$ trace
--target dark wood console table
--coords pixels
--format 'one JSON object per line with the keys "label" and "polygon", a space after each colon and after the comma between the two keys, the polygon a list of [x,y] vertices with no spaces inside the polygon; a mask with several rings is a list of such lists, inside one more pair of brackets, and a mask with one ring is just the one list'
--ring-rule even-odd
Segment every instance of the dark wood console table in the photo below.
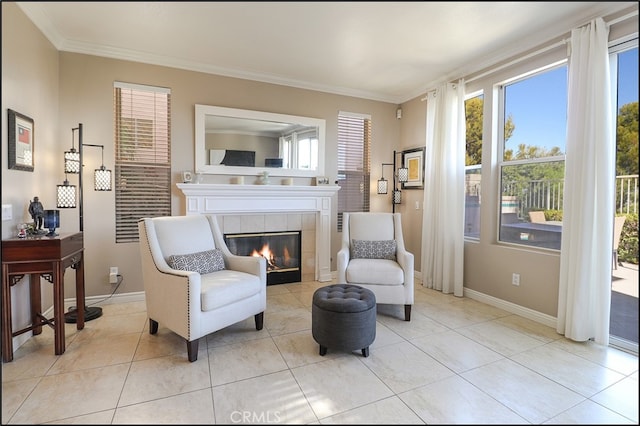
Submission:
{"label": "dark wood console table", "polygon": [[[2,352],[3,362],[13,361],[13,349],[12,338],[31,330],[36,335],[42,333],[42,325],[49,325],[54,329],[55,355],[61,355],[65,350],[64,287],[64,275],[66,268],[71,267],[76,270],[76,288],[77,330],[84,329],[85,295],[84,291],[83,232],[62,234],[53,237],[41,236],[30,236],[26,238],[13,238],[2,241]],[[12,324],[11,287],[19,282],[26,274],[30,275],[30,303],[32,326],[13,332]],[[42,314],[40,280],[41,276],[53,284],[53,318],[48,319]]]}

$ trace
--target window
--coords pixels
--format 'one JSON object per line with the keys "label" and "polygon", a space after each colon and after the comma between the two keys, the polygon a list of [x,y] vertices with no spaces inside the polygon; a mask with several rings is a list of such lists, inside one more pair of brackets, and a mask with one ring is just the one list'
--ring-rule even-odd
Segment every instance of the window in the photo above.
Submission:
{"label": "window", "polygon": [[638,244],[638,180],[639,174],[638,131],[639,114],[638,109],[638,84],[639,78],[638,39],[635,38],[610,47],[610,59],[613,95],[616,111],[616,169],[615,192],[615,222],[624,219],[621,229],[612,224],[613,229],[619,229],[617,236],[614,231],[614,251],[611,287],[611,299],[610,344],[625,350],[638,353],[638,263],[639,259]]}
{"label": "window", "polygon": [[340,112],[338,116],[338,184],[341,188],[338,193],[338,207],[337,230],[342,232],[342,218],[344,212],[369,211],[370,185],[370,154],[371,132],[371,121],[370,116],[344,112]]}
{"label": "window", "polygon": [[317,170],[318,166],[318,139],[317,130],[313,129],[300,132],[293,132],[288,135],[280,137],[280,156],[283,160],[282,167],[305,170]]}
{"label": "window", "polygon": [[635,38],[609,47],[613,96],[616,113],[616,186],[615,221],[625,220],[622,227],[613,226],[619,230],[617,236],[614,230],[614,247],[613,270],[611,276],[611,320],[609,325],[610,345],[638,354],[638,172],[640,163],[638,156],[638,40]]}
{"label": "window", "polygon": [[298,149],[297,162],[298,168],[306,170],[317,170],[318,166],[318,159],[317,155],[318,149],[318,140],[316,136],[313,137],[298,135]]}
{"label": "window", "polygon": [[468,238],[479,238],[480,230],[481,181],[482,146],[483,138],[483,94],[473,95],[465,100],[466,145],[465,172],[465,224],[464,235]]}
{"label": "window", "polygon": [[615,69],[611,75],[617,76],[615,97],[617,101],[616,154],[616,214],[638,214],[638,175],[639,171],[638,128],[638,39],[633,40],[611,48],[611,63]]}
{"label": "window", "polygon": [[[500,225],[499,241],[559,250],[562,230],[562,220],[567,108],[567,63],[532,74],[499,87],[502,110],[500,127],[501,135],[502,158],[500,162],[501,184]],[[529,212],[543,212],[545,224],[530,218]]]}
{"label": "window", "polygon": [[115,174],[116,220],[116,243],[137,242],[139,238],[137,221],[141,218],[147,217],[166,216],[171,214],[170,108],[170,89],[115,82],[114,87],[115,136],[116,157]]}

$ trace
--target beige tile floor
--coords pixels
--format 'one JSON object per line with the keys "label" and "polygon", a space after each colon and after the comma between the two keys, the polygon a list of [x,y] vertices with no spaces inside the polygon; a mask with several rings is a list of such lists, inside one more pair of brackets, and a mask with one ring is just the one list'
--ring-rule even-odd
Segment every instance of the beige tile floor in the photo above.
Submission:
{"label": "beige tile floor", "polygon": [[358,352],[342,353],[331,350],[322,358],[311,334],[311,298],[315,289],[329,283],[310,282],[269,286],[264,330],[255,331],[253,318],[210,335],[201,343],[197,362],[188,363],[185,343],[161,325],[157,335],[149,336],[144,301],[103,305],[103,316],[87,323],[83,331],[75,331],[75,324],[66,324],[67,350],[62,356],[53,356],[53,336],[51,330],[30,339],[16,351],[13,362],[2,364],[2,424],[190,424],[285,423],[310,424],[543,424],[638,424],[638,357],[613,348],[567,340],[548,327],[467,298],[457,298],[418,286],[411,322],[402,321],[402,307],[382,305],[378,307],[376,339],[366,359]]}

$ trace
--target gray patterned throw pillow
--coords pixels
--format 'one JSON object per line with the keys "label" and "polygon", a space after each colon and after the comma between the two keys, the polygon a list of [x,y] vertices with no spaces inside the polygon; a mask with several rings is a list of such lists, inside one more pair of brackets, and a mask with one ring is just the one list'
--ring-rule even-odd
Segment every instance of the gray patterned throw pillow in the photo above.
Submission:
{"label": "gray patterned throw pillow", "polygon": [[221,250],[216,249],[181,255],[171,255],[166,263],[173,269],[190,271],[194,271],[203,274],[214,272],[225,269],[224,259]]}
{"label": "gray patterned throw pillow", "polygon": [[360,240],[352,239],[352,258],[373,259],[383,259],[396,260],[396,240],[384,240],[378,241]]}

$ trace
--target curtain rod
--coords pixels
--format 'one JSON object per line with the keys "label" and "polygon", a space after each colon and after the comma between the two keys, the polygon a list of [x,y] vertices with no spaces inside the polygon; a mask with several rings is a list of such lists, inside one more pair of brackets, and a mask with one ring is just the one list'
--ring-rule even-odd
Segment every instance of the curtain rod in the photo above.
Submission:
{"label": "curtain rod", "polygon": [[477,80],[486,76],[494,73],[520,62],[539,55],[545,52],[566,44],[570,39],[564,39],[560,41],[535,51],[506,63],[473,77],[466,79],[466,82],[471,82]]}
{"label": "curtain rod", "polygon": [[[466,83],[472,82],[488,75],[492,74],[517,63],[528,59],[560,46],[569,42],[571,38],[565,38],[565,39],[530,53],[522,57],[520,57],[502,65],[465,80]],[[632,11],[632,12],[606,22],[607,26],[611,26],[624,21],[638,15],[638,11]],[[420,100],[424,102],[429,94]],[[426,93],[433,92],[431,90]],[[584,25],[576,27],[579,28]]]}
{"label": "curtain rod", "polygon": [[[473,77],[465,79],[465,83],[468,83],[477,80],[486,76],[494,73],[535,56],[539,55],[547,51],[563,45],[567,43],[569,39],[564,39],[560,41],[552,44],[543,48],[539,49],[524,56],[515,59],[499,66],[491,69]],[[428,94],[434,90],[430,90],[425,97],[420,100],[424,101],[428,98]]]}
{"label": "curtain rod", "polygon": [[638,15],[638,11],[637,10],[631,12],[627,14],[611,20],[611,21],[606,22],[607,25],[611,26],[631,18],[636,16]]}

